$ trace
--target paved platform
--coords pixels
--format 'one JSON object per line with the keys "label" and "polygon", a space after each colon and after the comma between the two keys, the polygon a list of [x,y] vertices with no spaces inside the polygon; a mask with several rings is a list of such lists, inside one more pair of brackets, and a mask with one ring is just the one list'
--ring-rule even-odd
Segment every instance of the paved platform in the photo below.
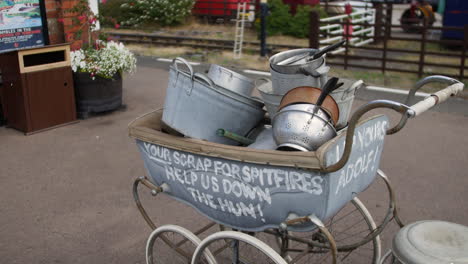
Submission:
{"label": "paved platform", "polygon": [[[0,126],[0,263],[20,263],[87,263],[145,263],[145,243],[150,231],[139,214],[132,197],[131,189],[134,178],[144,175],[144,167],[133,141],[127,135],[127,124],[138,116],[162,106],[168,77],[168,71],[142,59],[139,64],[137,74],[124,78],[124,100],[127,110],[94,116],[75,124],[28,136],[9,128]],[[468,225],[468,176],[468,157],[467,146],[468,116],[461,111],[430,112],[410,122],[401,132],[387,138],[381,166],[395,185],[402,219],[409,221],[428,219],[440,219]],[[141,197],[149,209],[152,217],[158,217],[158,224],[177,223],[191,229],[207,221],[193,210],[164,196],[152,197],[146,193]],[[372,213],[378,216],[385,208],[385,196],[377,184],[365,192],[361,198]],[[383,249],[387,248],[396,228],[393,224],[383,235]],[[355,104],[361,104],[366,100],[358,100]]]}

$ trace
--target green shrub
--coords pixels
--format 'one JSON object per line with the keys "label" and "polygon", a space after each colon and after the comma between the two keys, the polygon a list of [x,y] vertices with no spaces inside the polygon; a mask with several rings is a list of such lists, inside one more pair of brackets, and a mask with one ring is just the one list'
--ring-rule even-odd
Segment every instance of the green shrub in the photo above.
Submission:
{"label": "green shrub", "polygon": [[292,19],[292,15],[290,13],[290,9],[289,5],[283,4],[282,0],[269,0],[268,2],[269,14],[266,19],[266,26],[267,34],[269,35],[284,34],[288,27],[291,19]]}
{"label": "green shrub", "polygon": [[[110,19],[101,19],[100,21],[103,25],[104,26],[109,26],[113,27],[116,23],[120,23],[127,20],[131,18],[131,16],[128,12],[124,12],[121,8],[122,3],[123,5],[128,0],[109,0],[111,1],[107,1],[104,3],[100,3],[99,6],[99,12],[101,17],[108,18],[112,18]],[[111,21],[111,19],[113,20],[115,21]]]}
{"label": "green shrub", "polygon": [[147,23],[156,23],[162,26],[174,25],[182,23],[187,16],[190,15],[195,0],[128,0],[123,4],[121,6],[122,10],[130,15],[129,19],[122,21],[122,25],[132,26],[136,26]]}
{"label": "green shrub", "polygon": [[[296,10],[296,14],[294,16],[290,14],[290,6],[282,2],[282,0],[269,0],[268,5],[270,12],[266,19],[266,26],[267,34],[271,36],[279,34],[288,35],[301,38],[307,37],[309,32],[309,26],[310,12],[315,11],[319,12],[320,18],[327,17],[327,15],[323,8],[317,5],[313,7],[306,5],[299,5]],[[261,29],[260,28],[260,23],[256,23],[257,30]]]}

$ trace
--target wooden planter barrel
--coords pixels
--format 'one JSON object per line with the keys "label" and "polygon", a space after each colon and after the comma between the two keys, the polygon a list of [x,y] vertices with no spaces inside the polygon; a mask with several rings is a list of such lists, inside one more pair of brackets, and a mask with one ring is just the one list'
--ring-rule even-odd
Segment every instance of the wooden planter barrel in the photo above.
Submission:
{"label": "wooden planter barrel", "polygon": [[119,73],[115,74],[112,79],[108,79],[96,76],[94,80],[91,77],[89,73],[73,73],[76,103],[78,117],[83,119],[88,117],[90,113],[99,113],[119,109],[122,105],[122,78]]}

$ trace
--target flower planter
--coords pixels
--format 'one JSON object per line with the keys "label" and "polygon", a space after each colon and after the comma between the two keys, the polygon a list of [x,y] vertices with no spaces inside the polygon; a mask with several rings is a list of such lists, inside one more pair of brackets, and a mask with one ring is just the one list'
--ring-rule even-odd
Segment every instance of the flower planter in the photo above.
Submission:
{"label": "flower planter", "polygon": [[78,118],[84,119],[88,117],[90,113],[97,113],[119,109],[122,105],[122,78],[120,74],[115,74],[112,79],[108,79],[96,76],[94,80],[91,78],[89,73],[84,73],[78,72],[73,75],[74,79],[74,83],[76,103]]}

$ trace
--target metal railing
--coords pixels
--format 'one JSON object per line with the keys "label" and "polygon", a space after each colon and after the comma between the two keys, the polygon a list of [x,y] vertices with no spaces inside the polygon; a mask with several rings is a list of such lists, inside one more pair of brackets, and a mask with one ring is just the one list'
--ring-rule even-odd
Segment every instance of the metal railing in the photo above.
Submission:
{"label": "metal railing", "polygon": [[[320,26],[319,29],[321,33],[319,43],[321,45],[333,43],[342,40],[345,34],[349,36],[349,43],[350,43],[356,46],[361,46],[373,42],[374,38],[374,27],[369,25],[375,23],[375,9],[371,9],[363,10],[354,12],[348,15],[339,15],[320,19],[320,23],[326,23],[326,25]],[[344,52],[346,48],[341,48],[331,53],[335,54]],[[355,26],[346,24],[346,22],[357,23],[361,23]]]}

